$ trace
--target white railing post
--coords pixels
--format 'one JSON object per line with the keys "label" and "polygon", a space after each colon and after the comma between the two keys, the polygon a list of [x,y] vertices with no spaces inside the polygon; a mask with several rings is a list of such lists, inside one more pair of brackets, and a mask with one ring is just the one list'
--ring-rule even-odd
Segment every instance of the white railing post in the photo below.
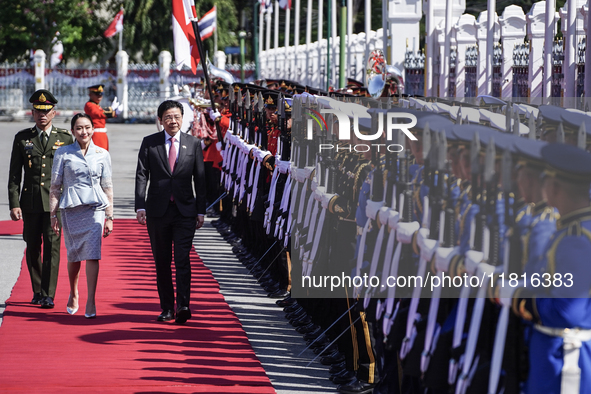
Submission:
{"label": "white railing post", "polygon": [[34,52],[35,72],[35,90],[45,89],[45,73],[46,59],[46,55],[44,51],[39,49]]}
{"label": "white railing post", "polygon": [[117,69],[117,92],[118,98],[122,106],[122,116],[124,119],[128,118],[128,85],[127,81],[128,67],[129,55],[124,51],[118,51],[116,55]]}
{"label": "white railing post", "polygon": [[161,51],[158,58],[159,62],[159,94],[162,99],[170,97],[170,86],[169,82],[170,72],[170,67],[172,59],[171,53],[167,51]]}

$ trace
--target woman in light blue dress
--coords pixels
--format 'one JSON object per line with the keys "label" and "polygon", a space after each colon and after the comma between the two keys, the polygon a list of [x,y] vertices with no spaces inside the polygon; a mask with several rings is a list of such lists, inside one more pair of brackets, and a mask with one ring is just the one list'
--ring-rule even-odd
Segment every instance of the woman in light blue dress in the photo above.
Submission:
{"label": "woman in light blue dress", "polygon": [[52,229],[59,234],[60,228],[57,217],[57,209],[60,208],[64,239],[67,251],[70,292],[67,308],[69,315],[77,312],[79,303],[78,284],[81,262],[86,259],[86,268],[88,295],[85,314],[86,319],[96,317],[95,297],[101,253],[102,238],[107,236],[113,231],[113,194],[111,160],[108,151],[93,144],[91,139],[94,129],[92,121],[88,115],[81,113],[74,116],[71,122],[72,131],[75,141],[72,145],[60,147],[55,153],[52,171],[52,183],[50,191],[50,213]]}

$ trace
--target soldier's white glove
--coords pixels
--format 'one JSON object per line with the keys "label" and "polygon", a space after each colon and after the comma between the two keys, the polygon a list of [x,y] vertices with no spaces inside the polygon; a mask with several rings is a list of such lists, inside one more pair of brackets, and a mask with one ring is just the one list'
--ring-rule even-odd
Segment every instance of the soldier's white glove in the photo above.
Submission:
{"label": "soldier's white glove", "polygon": [[222,144],[221,142],[217,142],[215,145],[216,149],[221,152],[222,150]]}
{"label": "soldier's white glove", "polygon": [[398,226],[399,220],[399,212],[394,210],[390,210],[388,220],[388,226],[389,226],[391,230],[396,230]]}
{"label": "soldier's white glove", "polygon": [[122,107],[121,103],[119,103],[117,97],[115,96],[111,105],[112,106],[110,106],[117,116],[121,113]]}
{"label": "soldier's white glove", "polygon": [[397,231],[397,238],[398,242],[405,244],[410,244],[412,240],[414,234],[420,227],[419,223],[415,221],[416,222],[402,223],[398,222]]}
{"label": "soldier's white glove", "polygon": [[209,115],[211,120],[214,121],[219,117],[221,116],[221,115],[217,109],[215,111],[210,109]]}
{"label": "soldier's white glove", "polygon": [[420,250],[420,254],[421,258],[428,262],[432,260],[434,254],[438,246],[438,241],[436,240],[428,239],[424,239],[422,248]]}
{"label": "soldier's white glove", "polygon": [[437,271],[442,272],[448,272],[450,263],[453,257],[459,253],[459,247],[448,248],[438,247],[435,253],[435,264]]}
{"label": "soldier's white glove", "polygon": [[498,294],[500,304],[504,306],[511,307],[512,303],[513,296],[515,292],[518,288],[523,287],[523,281],[519,281],[516,286],[509,286],[507,281],[504,281],[504,283],[500,282],[499,281],[496,285],[499,287]]}
{"label": "soldier's white glove", "polygon": [[471,250],[465,253],[465,257],[464,264],[466,272],[470,274],[470,275],[474,275],[477,269],[479,264],[484,260],[484,256],[483,252]]}
{"label": "soldier's white glove", "polygon": [[335,194],[324,193],[322,196],[321,204],[324,209],[328,209],[330,201],[333,200],[331,199],[337,195]]}
{"label": "soldier's white glove", "polygon": [[369,219],[374,220],[377,218],[378,211],[379,211],[382,206],[383,208],[384,202],[382,201],[377,202],[369,200],[368,199],[366,206],[366,215]]}
{"label": "soldier's white glove", "polygon": [[424,242],[429,239],[430,230],[427,228],[421,228],[418,230],[417,237],[417,245],[421,251],[425,246]]}

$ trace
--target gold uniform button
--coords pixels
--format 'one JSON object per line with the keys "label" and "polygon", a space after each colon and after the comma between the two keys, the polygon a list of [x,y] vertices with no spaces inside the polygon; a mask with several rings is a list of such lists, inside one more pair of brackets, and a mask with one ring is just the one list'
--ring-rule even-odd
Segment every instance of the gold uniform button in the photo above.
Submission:
{"label": "gold uniform button", "polygon": [[45,159],[47,157],[44,155],[43,154],[42,159]]}
{"label": "gold uniform button", "polygon": [[27,188],[24,188],[24,191],[27,191]]}
{"label": "gold uniform button", "polygon": [[44,182],[40,182],[42,183],[39,185],[44,186]]}
{"label": "gold uniform button", "polygon": [[43,177],[45,177],[45,174],[43,173],[40,175]]}
{"label": "gold uniform button", "polygon": [[42,164],[43,169],[45,166],[46,168],[46,164]]}

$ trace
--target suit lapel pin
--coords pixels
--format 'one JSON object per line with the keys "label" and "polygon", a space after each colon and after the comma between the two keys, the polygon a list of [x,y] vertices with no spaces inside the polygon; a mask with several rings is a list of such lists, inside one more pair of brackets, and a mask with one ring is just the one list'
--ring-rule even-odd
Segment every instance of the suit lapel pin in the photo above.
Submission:
{"label": "suit lapel pin", "polygon": [[184,145],[181,146],[183,147],[181,148],[186,149],[186,146]]}

